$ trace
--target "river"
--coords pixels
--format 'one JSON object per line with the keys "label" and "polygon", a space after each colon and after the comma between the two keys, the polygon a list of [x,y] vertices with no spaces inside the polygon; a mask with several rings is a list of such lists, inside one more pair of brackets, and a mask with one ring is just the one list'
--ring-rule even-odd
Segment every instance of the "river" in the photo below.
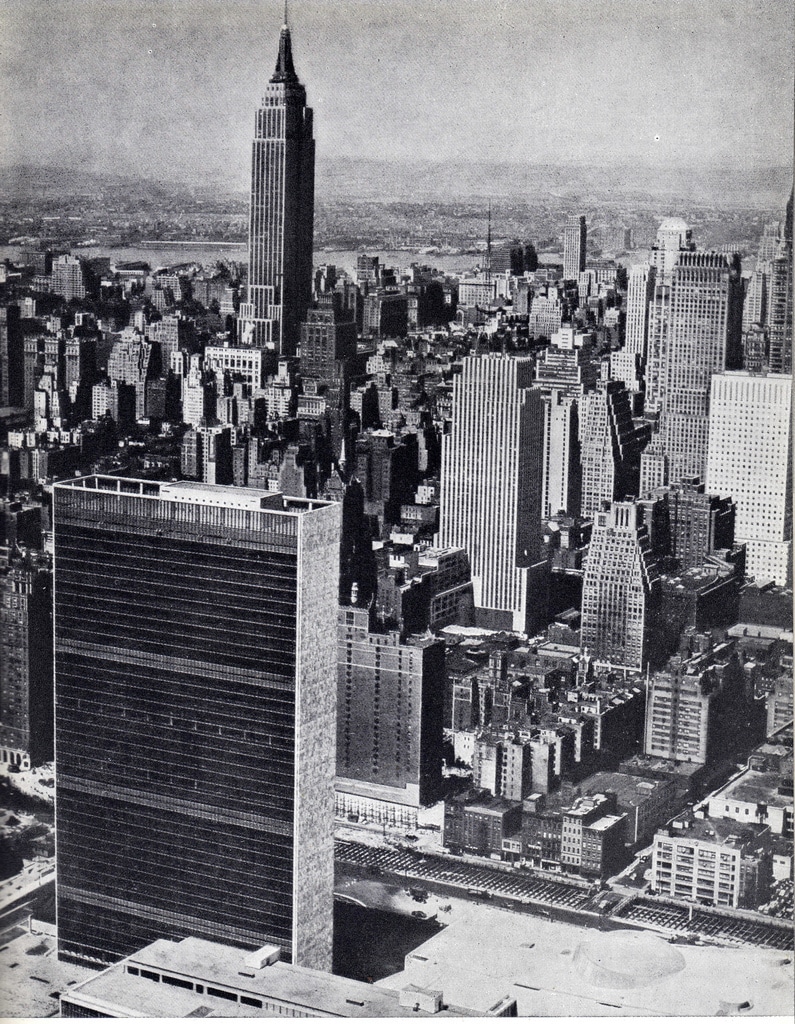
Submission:
{"label": "river", "polygon": [[[247,263],[247,243],[169,242],[116,248],[98,247],[76,247],[72,249],[73,254],[85,257],[110,256],[112,260],[121,262],[144,261],[154,268],[195,262],[206,266],[220,260]],[[474,253],[461,255],[424,253],[415,250],[387,250],[370,248],[367,255],[378,256],[384,265],[404,269],[414,262],[429,265],[444,272],[459,273],[472,269],[480,260]],[[362,250],[339,250],[323,249],[314,252],[314,265],[330,264],[354,274],[357,257]],[[0,246],[0,259],[20,260],[20,252],[32,246]]]}

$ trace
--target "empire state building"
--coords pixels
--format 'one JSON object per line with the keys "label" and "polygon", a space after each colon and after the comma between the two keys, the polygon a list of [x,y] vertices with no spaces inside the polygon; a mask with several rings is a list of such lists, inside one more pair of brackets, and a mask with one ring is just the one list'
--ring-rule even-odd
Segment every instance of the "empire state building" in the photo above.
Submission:
{"label": "empire state building", "polygon": [[250,204],[248,301],[240,306],[239,337],[243,344],[274,351],[278,355],[294,355],[297,349],[299,328],[311,300],[314,204],[314,148],[312,110],[306,106],[306,93],[295,72],[289,27],[285,23],[281,30],[277,63],[256,116],[252,155],[251,200]]}

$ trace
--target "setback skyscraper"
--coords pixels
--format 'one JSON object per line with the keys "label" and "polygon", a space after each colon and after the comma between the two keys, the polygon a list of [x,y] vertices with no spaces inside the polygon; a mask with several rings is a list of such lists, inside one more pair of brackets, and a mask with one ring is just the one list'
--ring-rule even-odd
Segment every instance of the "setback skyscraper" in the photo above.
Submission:
{"label": "setback skyscraper", "polygon": [[253,141],[249,233],[248,301],[240,306],[238,329],[242,343],[273,350],[280,355],[294,355],[298,346],[300,326],[311,299],[314,209],[314,147],[312,110],[306,106],[306,93],[295,72],[289,27],[285,24],[281,31],[277,64],[255,118],[255,136]]}
{"label": "setback skyscraper", "polygon": [[157,937],[177,939],[189,935],[251,948],[277,943],[294,963],[330,971],[332,928],[335,698],[339,506],[262,491],[185,482],[166,484],[93,475],[54,486],[54,573],[59,956],[89,963],[111,963]]}
{"label": "setback skyscraper", "polygon": [[492,628],[533,630],[545,615],[543,588],[544,567],[538,564],[541,557],[541,511],[543,416],[541,393],[533,387],[533,360],[495,354],[465,357],[461,374],[454,378],[452,429],[443,439],[440,523],[441,546],[464,547],[471,560],[477,624]]}

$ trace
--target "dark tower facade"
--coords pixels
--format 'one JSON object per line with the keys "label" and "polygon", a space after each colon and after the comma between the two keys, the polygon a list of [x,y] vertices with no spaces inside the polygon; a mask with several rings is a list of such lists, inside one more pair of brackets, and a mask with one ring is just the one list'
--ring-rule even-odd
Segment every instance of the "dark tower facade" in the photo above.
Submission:
{"label": "dark tower facade", "polygon": [[155,939],[193,936],[252,949],[273,942],[293,964],[331,970],[335,700],[340,513],[338,505],[288,498],[265,491],[185,482],[164,484],[108,477],[85,477],[54,487],[54,617],[59,957],[97,964],[115,961]]}
{"label": "dark tower facade", "polygon": [[297,351],[300,327],[311,299],[314,207],[314,147],[312,110],[306,106],[306,93],[295,72],[289,27],[285,24],[281,31],[276,67],[256,115],[252,157],[249,241],[248,301],[240,306],[239,325],[240,338],[243,343],[272,350],[281,355],[293,355]]}

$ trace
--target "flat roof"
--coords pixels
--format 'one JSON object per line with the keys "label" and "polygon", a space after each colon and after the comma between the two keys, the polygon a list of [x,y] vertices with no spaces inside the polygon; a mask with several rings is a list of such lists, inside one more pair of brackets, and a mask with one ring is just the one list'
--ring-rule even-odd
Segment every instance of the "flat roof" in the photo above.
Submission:
{"label": "flat roof", "polygon": [[721,789],[717,790],[710,796],[708,800],[734,800],[753,803],[762,803],[774,807],[793,807],[793,795],[787,796],[778,792],[780,781],[780,775],[776,772],[747,769],[742,773],[731,780]]}
{"label": "flat roof", "polygon": [[583,795],[611,792],[615,793],[620,804],[632,806],[636,806],[648,800],[653,793],[661,787],[673,785],[672,780],[666,779],[651,779],[640,776],[615,772],[599,772],[588,778],[578,785]]}
{"label": "flat roof", "polygon": [[[285,1002],[319,1015],[355,1017],[469,1016],[472,1012],[460,1007],[450,1006],[436,1014],[400,1005],[400,990],[408,986],[384,988],[323,972],[279,962],[260,968],[250,966],[249,951],[192,937],[177,942],[161,939],[98,975],[74,987],[69,994],[113,1008],[128,1010],[126,1015],[149,1017],[259,1017],[276,1015],[266,1007],[251,1006],[208,993],[208,987],[231,991],[266,1002],[270,999]],[[203,985],[203,993],[127,973],[127,965],[157,973],[190,979]]]}
{"label": "flat roof", "polygon": [[447,999],[485,1012],[496,1000],[507,995],[516,1000],[519,1017],[570,1016],[708,1016],[735,1011],[747,1000],[751,1015],[791,1015],[793,985],[791,955],[773,950],[710,945],[674,946],[654,932],[620,929],[608,933],[483,905],[468,904],[462,915],[407,956],[404,970],[375,984],[389,989],[412,983],[428,988],[443,988]]}
{"label": "flat roof", "polygon": [[111,475],[93,474],[57,482],[53,486],[59,489],[84,490],[205,505],[292,514],[332,506],[334,502],[291,496],[263,489],[212,484],[194,481],[181,481],[163,482]]}

